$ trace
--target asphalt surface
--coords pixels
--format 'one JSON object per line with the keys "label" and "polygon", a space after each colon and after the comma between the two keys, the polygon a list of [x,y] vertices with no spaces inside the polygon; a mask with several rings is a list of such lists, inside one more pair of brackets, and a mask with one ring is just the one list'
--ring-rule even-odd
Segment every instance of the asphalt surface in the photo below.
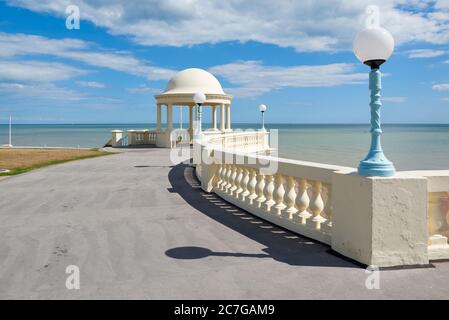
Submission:
{"label": "asphalt surface", "polygon": [[[389,299],[393,298],[414,299],[449,299],[449,262],[436,263],[434,268],[380,271],[380,289],[368,290],[365,284],[368,275],[363,268],[330,253],[329,247],[280,229],[225,202],[215,195],[205,193],[200,189],[190,166],[182,163],[171,163],[168,149],[134,149],[115,155],[78,161],[52,166],[9,178],[0,180],[0,299],[267,299]],[[80,273],[80,289],[66,289],[66,268],[70,265],[78,266]]]}

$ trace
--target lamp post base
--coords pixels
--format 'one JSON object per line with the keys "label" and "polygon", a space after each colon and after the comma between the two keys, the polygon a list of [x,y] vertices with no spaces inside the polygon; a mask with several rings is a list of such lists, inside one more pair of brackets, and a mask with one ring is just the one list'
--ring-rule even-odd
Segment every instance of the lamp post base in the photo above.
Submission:
{"label": "lamp post base", "polygon": [[370,153],[365,159],[360,162],[358,169],[358,174],[361,176],[373,176],[388,177],[393,176],[396,172],[392,162],[387,159],[382,152],[377,152],[373,153]]}

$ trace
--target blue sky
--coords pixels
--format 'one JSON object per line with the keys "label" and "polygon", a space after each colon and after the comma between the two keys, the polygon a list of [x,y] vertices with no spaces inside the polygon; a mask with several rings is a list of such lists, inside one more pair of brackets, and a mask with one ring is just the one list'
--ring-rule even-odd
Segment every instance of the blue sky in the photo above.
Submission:
{"label": "blue sky", "polygon": [[[94,0],[73,1],[61,0],[12,0],[0,2],[0,122],[5,123],[11,113],[19,123],[80,123],[155,122],[155,102],[153,95],[164,88],[169,78],[176,72],[189,67],[203,68],[213,73],[220,81],[226,92],[233,95],[232,122],[259,122],[257,107],[261,102],[268,106],[267,121],[275,123],[366,123],[369,119],[367,79],[368,68],[360,64],[352,52],[352,40],[358,30],[364,27],[365,9],[368,4],[377,4],[380,9],[381,24],[391,31],[396,41],[395,53],[383,67],[383,121],[390,123],[449,123],[449,0],[425,1],[384,0],[380,1],[246,1],[232,0],[223,2],[183,0],[150,1]],[[76,4],[81,12],[80,30],[66,29],[66,6]]]}

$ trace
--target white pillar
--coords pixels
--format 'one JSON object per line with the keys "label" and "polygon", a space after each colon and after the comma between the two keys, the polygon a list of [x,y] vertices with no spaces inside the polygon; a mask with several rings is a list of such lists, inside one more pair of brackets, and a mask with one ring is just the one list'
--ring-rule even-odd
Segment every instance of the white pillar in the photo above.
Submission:
{"label": "white pillar", "polygon": [[216,112],[216,108],[217,106],[215,105],[213,106],[212,107],[212,130],[217,130]]}
{"label": "white pillar", "polygon": [[184,128],[183,127],[183,107],[181,106],[179,107],[180,113],[180,129]]}
{"label": "white pillar", "polygon": [[193,107],[191,106],[189,106],[189,131],[190,139],[192,142],[193,136]]}
{"label": "white pillar", "polygon": [[225,129],[225,123],[224,108],[224,104],[221,104],[220,107],[220,131],[222,131],[222,133]]}
{"label": "white pillar", "polygon": [[161,105],[159,104],[157,104],[157,131],[161,131]]}
{"label": "white pillar", "polygon": [[168,104],[167,107],[167,129],[170,130],[171,130],[173,126],[172,121],[172,108],[173,108],[171,104]]}
{"label": "white pillar", "polygon": [[230,130],[231,129],[231,125],[230,110],[230,104],[226,105],[226,130]]}
{"label": "white pillar", "polygon": [[12,145],[12,117],[10,114],[9,121],[9,142],[8,146],[11,147]]}

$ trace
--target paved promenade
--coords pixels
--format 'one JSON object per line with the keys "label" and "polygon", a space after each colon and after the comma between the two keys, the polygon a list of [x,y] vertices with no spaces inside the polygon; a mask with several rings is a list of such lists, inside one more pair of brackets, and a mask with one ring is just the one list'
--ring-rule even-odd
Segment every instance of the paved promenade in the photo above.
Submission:
{"label": "paved promenade", "polygon": [[[207,194],[200,190],[189,166],[170,163],[168,149],[133,149],[116,155],[73,162],[52,166],[0,181],[0,298],[75,299],[79,298],[170,299],[327,299],[418,298],[449,299],[449,262],[435,263],[435,268],[381,271],[379,290],[368,290],[365,286],[365,270],[327,252],[329,247],[289,233],[241,211],[212,194]],[[67,265],[77,265],[80,269],[80,290],[66,290]]]}

